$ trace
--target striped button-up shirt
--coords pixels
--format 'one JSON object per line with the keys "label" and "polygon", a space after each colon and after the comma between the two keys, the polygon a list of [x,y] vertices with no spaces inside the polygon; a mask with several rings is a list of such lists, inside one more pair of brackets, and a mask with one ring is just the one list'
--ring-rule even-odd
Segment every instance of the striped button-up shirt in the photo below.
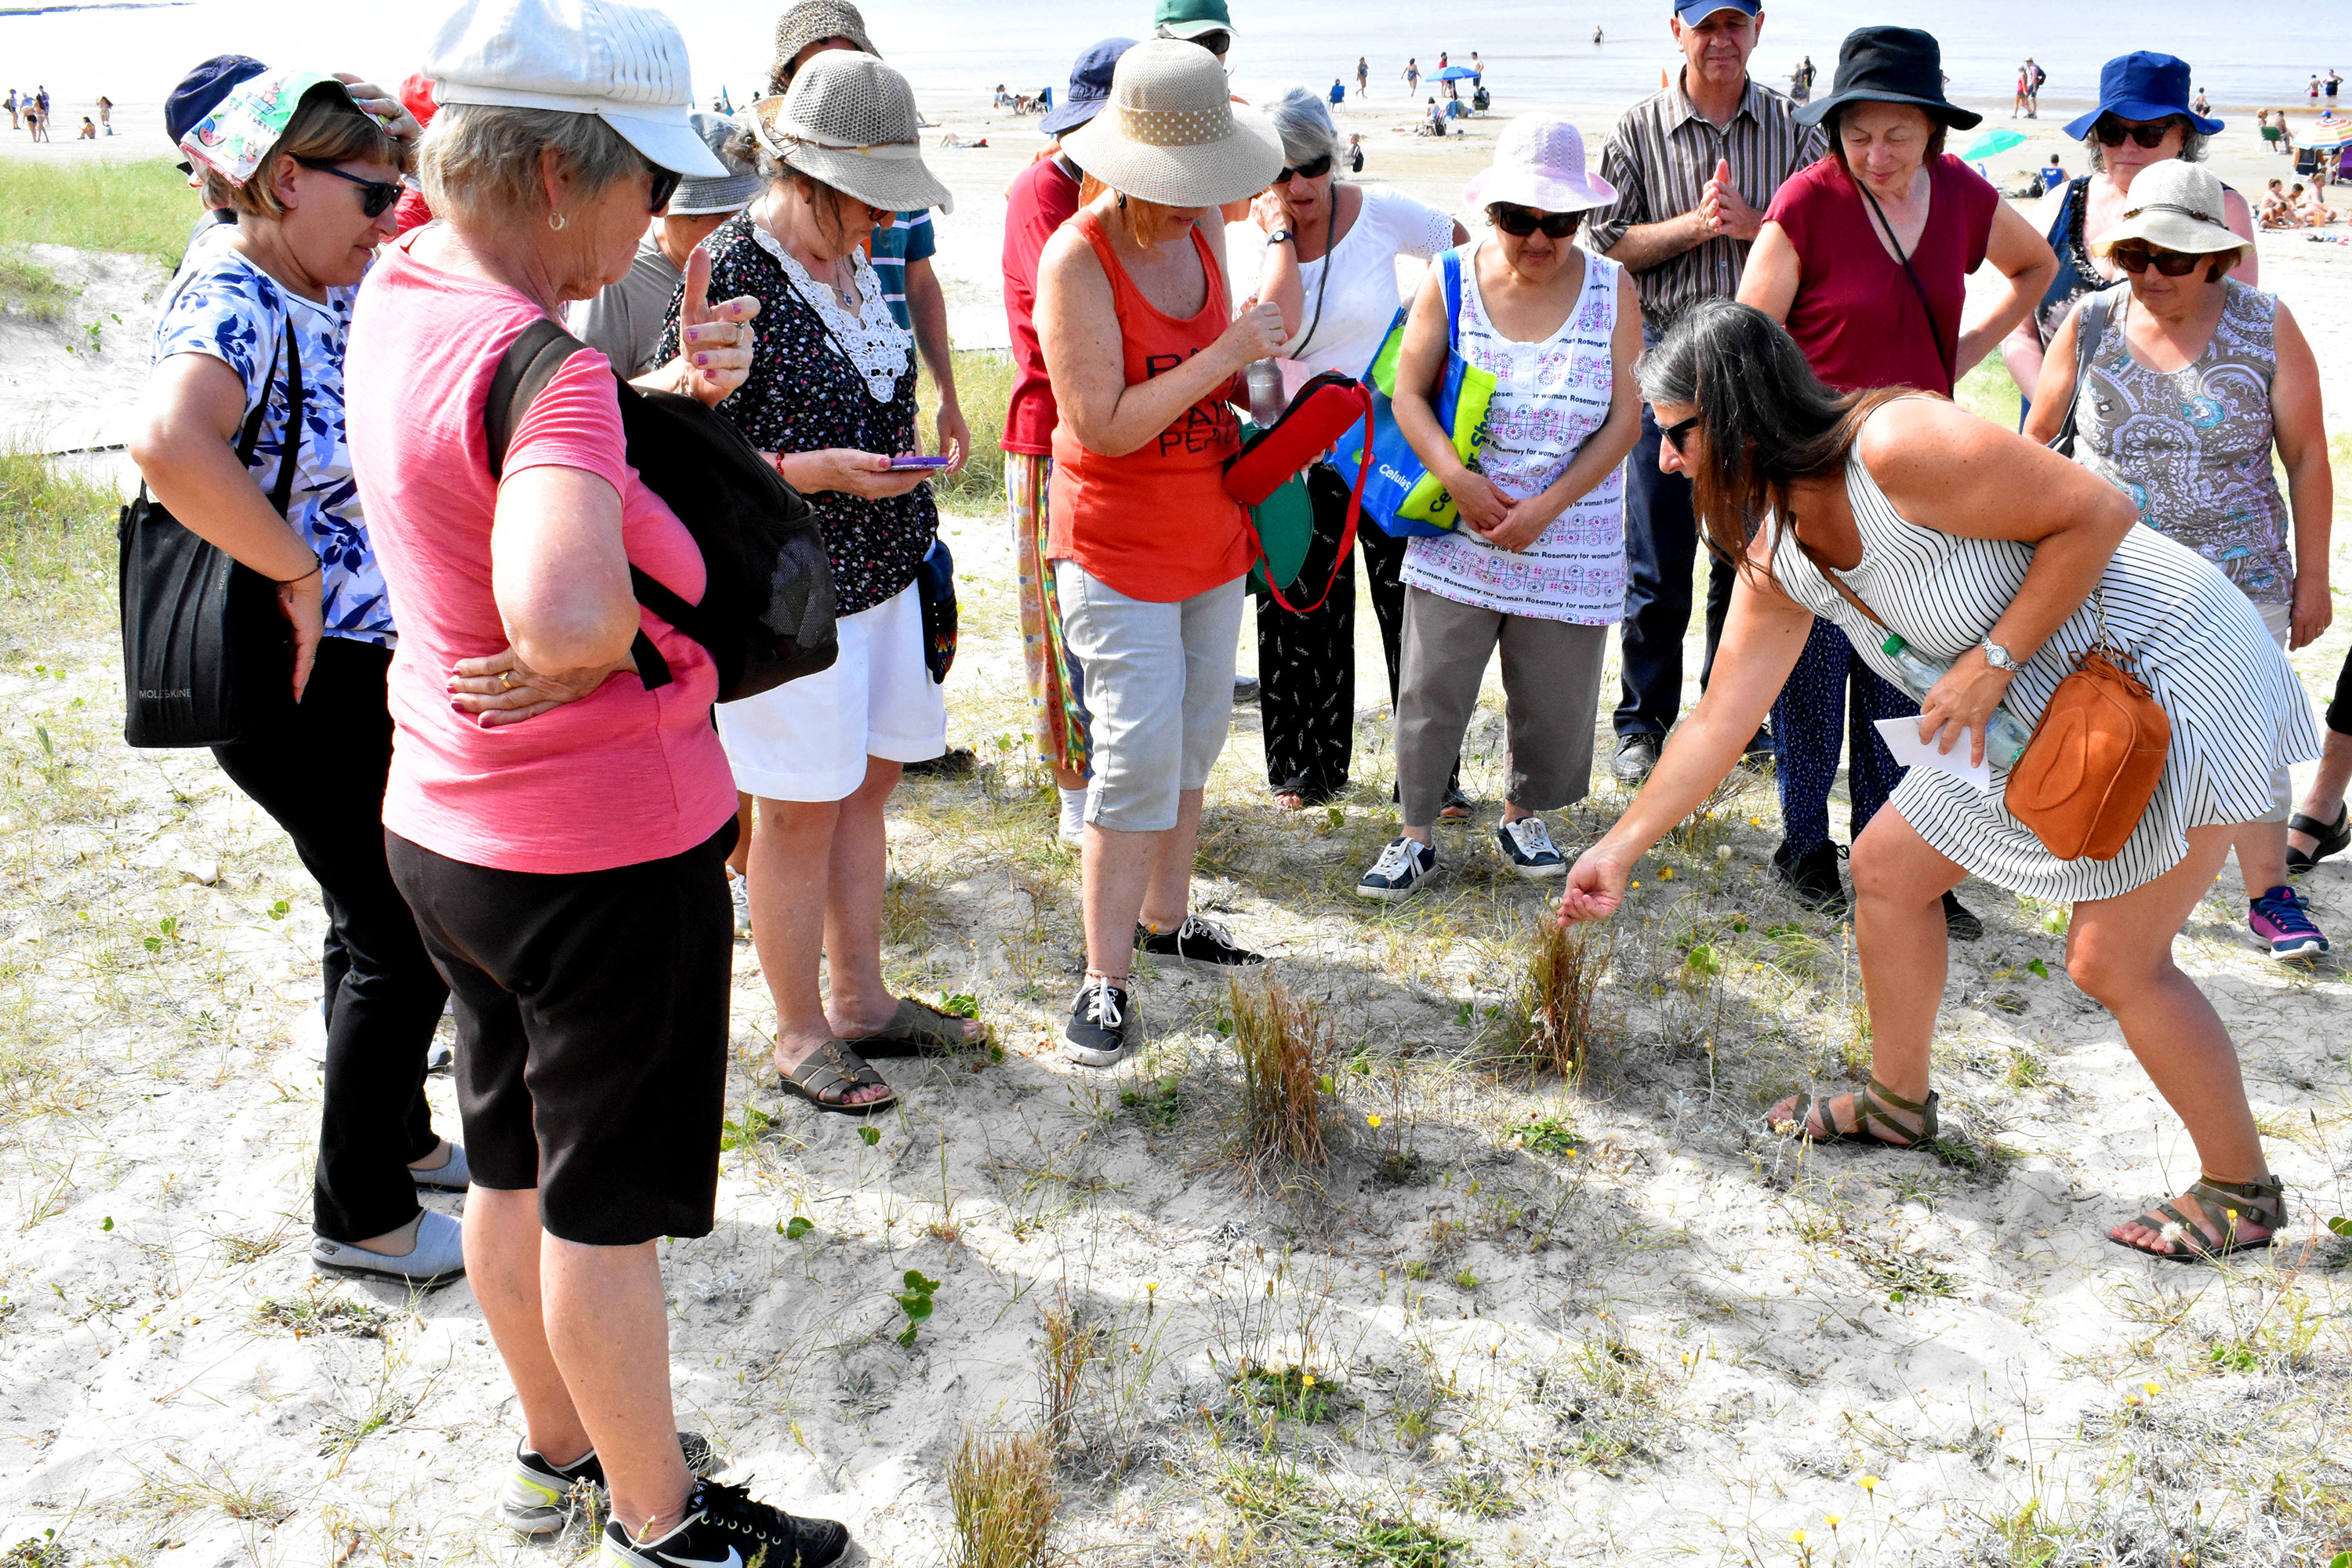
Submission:
{"label": "striped button-up shirt", "polygon": [[[1697,208],[1719,161],[1728,161],[1732,180],[1744,198],[1759,211],[1768,208],[1780,184],[1823,154],[1827,145],[1820,128],[1797,125],[1790,100],[1750,79],[1728,126],[1720,129],[1699,113],[1685,95],[1678,72],[1674,83],[1627,110],[1604,143],[1600,174],[1620,193],[1615,204],[1587,221],[1588,247],[1605,254],[1632,226],[1671,220]],[[1648,327],[1662,331],[1678,311],[1702,298],[1735,295],[1750,245],[1718,236],[1633,276]]]}

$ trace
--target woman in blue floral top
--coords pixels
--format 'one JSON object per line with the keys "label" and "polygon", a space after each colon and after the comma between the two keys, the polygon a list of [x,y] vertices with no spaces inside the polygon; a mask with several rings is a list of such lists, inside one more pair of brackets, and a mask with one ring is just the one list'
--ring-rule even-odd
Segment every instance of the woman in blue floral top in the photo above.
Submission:
{"label": "woman in blue floral top", "polygon": [[[464,1152],[435,1133],[422,1084],[446,992],[387,868],[380,810],[393,743],[385,679],[397,631],[359,502],[343,433],[342,363],[355,295],[378,245],[394,237],[394,208],[418,128],[395,101],[373,86],[221,56],[191,72],[166,107],[169,128],[199,172],[205,205],[236,216],[199,235],[155,330],[152,374],[132,454],[155,496],[189,529],[278,584],[278,605],[294,629],[295,718],[284,731],[214,749],[224,772],[285,829],[320,887],[329,922],[323,959],[327,1038],[321,1135],[315,1176],[313,1259],[320,1267],[422,1287],[463,1270],[457,1222],[419,1206],[417,1187],[463,1191],[468,1181]],[[232,445],[257,406],[263,412],[249,470]],[[269,497],[286,462],[292,462],[290,495],[282,517]],[[298,422],[289,398],[294,360],[302,391]]]}

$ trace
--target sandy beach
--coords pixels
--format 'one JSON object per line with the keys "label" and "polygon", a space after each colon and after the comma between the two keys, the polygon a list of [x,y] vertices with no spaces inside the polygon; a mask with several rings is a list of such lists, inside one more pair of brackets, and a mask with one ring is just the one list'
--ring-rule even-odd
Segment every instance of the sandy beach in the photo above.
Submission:
{"label": "sandy beach", "polygon": [[[1931,1156],[1801,1151],[1759,1128],[1760,1109],[1796,1086],[1845,1081],[1867,1051],[1851,929],[1783,899],[1765,865],[1779,831],[1769,780],[1745,774],[1653,856],[1602,958],[1591,1053],[1567,1080],[1507,1059],[1542,890],[1503,875],[1482,843],[1499,795],[1500,693],[1491,681],[1467,747],[1480,823],[1444,839],[1453,879],[1420,903],[1369,910],[1347,889],[1391,832],[1389,728],[1370,617],[1360,626],[1356,784],[1330,808],[1288,816],[1268,803],[1255,711],[1243,710],[1210,789],[1197,885],[1203,903],[1332,1026],[1330,1163],[1269,1190],[1236,1173],[1231,1003],[1221,982],[1139,968],[1150,1048],[1115,1074],[1088,1074],[1046,1045],[1080,969],[1076,866],[1050,845],[1051,795],[1029,762],[1012,569],[999,515],[947,518],[963,595],[950,731],[986,764],[971,781],[909,781],[894,804],[887,963],[896,984],[976,1000],[996,1053],[885,1068],[904,1102],[876,1137],[781,1099],[767,1064],[772,1011],[750,946],[738,945],[719,1229],[665,1246],[679,1415],[769,1500],[851,1521],[876,1563],[914,1568],[956,1562],[943,1467],[966,1435],[1055,1426],[1066,1561],[1126,1565],[1833,1564],[2323,1563],[2352,1543],[2352,1246],[2325,1224],[2352,1212],[2352,988],[2342,959],[2285,971],[2247,944],[2234,870],[2192,917],[2178,951],[2229,1022],[2294,1217],[2286,1243],[2226,1271],[2152,1264],[2105,1245],[2104,1228],[2189,1179],[2195,1156],[2103,1012],[2065,978],[2063,910],[1969,883],[1988,935],[1955,950],[1935,1052],[1949,1139]],[[488,1514],[518,1426],[499,1364],[463,1283],[421,1297],[314,1276],[308,1259],[320,908],[287,842],[204,755],[125,749],[107,544],[37,595],[0,556],[0,1563],[14,1568],[573,1563],[590,1544],[519,1545]],[[49,449],[119,444],[142,378],[161,269],[150,263],[35,247],[81,295],[58,325],[0,321],[0,427]],[[960,344],[1003,342],[995,253],[1004,184],[1041,146],[1034,122],[941,102],[932,118],[989,148],[929,154],[958,196],[939,255]],[[2272,235],[2262,264],[2319,347],[2333,427],[2352,429],[2352,247]],[[1500,121],[1436,143],[1350,111],[1374,179],[1454,207]],[[2247,113],[2214,144],[2222,177],[2252,191],[2285,162],[2261,152]],[[1612,821],[1627,797],[1607,782],[1555,824],[1571,854]],[[2352,863],[2307,879],[2317,918],[2352,940]],[[2322,690],[2352,641],[2348,617],[2294,663]],[[913,1342],[895,1295],[910,1268],[941,1283]],[[2039,121],[1996,174],[2038,164],[2059,128]],[[1568,107],[1596,142],[1616,109]],[[442,1128],[457,1127],[447,1082],[429,1087]],[[124,147],[161,145],[126,114]]]}

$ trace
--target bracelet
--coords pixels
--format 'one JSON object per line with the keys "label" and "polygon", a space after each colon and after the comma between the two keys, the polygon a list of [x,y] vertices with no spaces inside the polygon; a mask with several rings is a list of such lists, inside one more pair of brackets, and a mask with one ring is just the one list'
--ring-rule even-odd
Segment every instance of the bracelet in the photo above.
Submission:
{"label": "bracelet", "polygon": [[311,569],[293,578],[272,580],[279,586],[290,586],[308,580],[310,576],[321,574],[323,568],[323,562],[314,559],[314,563]]}

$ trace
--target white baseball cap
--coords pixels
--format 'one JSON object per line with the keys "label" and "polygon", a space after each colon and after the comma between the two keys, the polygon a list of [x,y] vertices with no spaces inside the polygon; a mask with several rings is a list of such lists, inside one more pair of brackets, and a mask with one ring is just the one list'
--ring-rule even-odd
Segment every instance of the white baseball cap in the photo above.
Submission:
{"label": "white baseball cap", "polygon": [[694,107],[687,50],[677,26],[660,10],[614,0],[463,0],[438,30],[427,52],[424,74],[434,81],[436,103],[541,109],[597,115],[656,165],[688,175],[721,179],[732,173],[711,152],[689,119]]}

